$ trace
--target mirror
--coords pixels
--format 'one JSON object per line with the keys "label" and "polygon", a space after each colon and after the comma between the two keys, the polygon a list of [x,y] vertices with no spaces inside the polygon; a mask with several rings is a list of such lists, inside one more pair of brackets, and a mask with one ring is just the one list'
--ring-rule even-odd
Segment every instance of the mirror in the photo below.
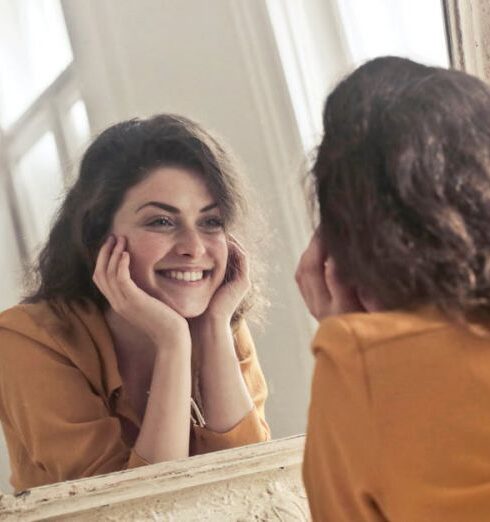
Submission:
{"label": "mirror", "polygon": [[[223,137],[237,155],[270,225],[271,238],[264,256],[269,265],[266,291],[272,303],[263,327],[251,329],[270,392],[265,411],[274,439],[304,432],[312,361],[308,348],[315,327],[302,304],[293,279],[296,263],[309,235],[309,223],[300,182],[305,166],[305,154],[314,147],[321,133],[321,108],[326,92],[353,64],[377,54],[404,54],[423,61],[448,63],[441,3],[421,1],[381,2],[377,11],[371,10],[369,18],[359,16],[362,1],[310,0],[300,3],[277,0],[213,0],[205,3],[198,0],[65,0],[44,2],[50,9],[32,14],[41,5],[28,1],[0,0],[0,10],[16,21],[0,39],[5,49],[10,50],[8,66],[20,68],[15,51],[28,39],[35,66],[23,82],[36,87],[33,95],[17,81],[18,107],[8,105],[6,95],[17,90],[3,78],[0,109],[2,124],[0,162],[1,180],[2,268],[7,275],[2,282],[0,309],[18,302],[24,261],[32,256],[46,232],[58,192],[72,182],[76,163],[88,138],[114,122],[162,112],[180,113],[196,120]],[[6,450],[2,449],[0,490],[9,491]],[[56,30],[40,31],[53,37],[47,44],[40,41],[39,28],[51,27],[58,19],[67,25]],[[383,28],[396,26],[403,19],[403,31],[393,31],[382,42],[373,38]],[[415,31],[414,16],[423,9],[426,26]],[[63,52],[54,41],[55,36],[69,43]],[[56,56],[51,63],[43,63],[41,56]],[[38,71],[56,70],[49,78]]]}

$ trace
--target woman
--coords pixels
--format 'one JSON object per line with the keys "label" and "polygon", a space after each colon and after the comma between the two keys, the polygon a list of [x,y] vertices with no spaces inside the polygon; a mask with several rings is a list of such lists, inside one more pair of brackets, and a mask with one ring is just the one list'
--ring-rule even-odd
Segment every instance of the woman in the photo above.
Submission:
{"label": "woman", "polygon": [[321,222],[299,265],[296,278],[311,313],[321,322],[313,343],[316,365],[313,381],[304,464],[304,479],[314,520],[342,522],[370,521],[469,522],[490,520],[490,225],[490,90],[482,81],[461,72],[428,67],[401,58],[385,57],[368,62],[342,81],[327,99],[324,114],[324,134],[312,172]]}
{"label": "woman", "polygon": [[267,389],[243,315],[253,305],[247,254],[235,237],[245,222],[245,203],[240,181],[224,148],[198,125],[180,116],[162,115],[146,120],[135,119],[117,124],[104,131],[90,146],[82,159],[79,178],[66,197],[38,263],[39,285],[24,303],[0,314],[0,416],[8,444],[14,489],[18,490],[49,483],[100,474],[265,440],[270,436],[263,414]]}

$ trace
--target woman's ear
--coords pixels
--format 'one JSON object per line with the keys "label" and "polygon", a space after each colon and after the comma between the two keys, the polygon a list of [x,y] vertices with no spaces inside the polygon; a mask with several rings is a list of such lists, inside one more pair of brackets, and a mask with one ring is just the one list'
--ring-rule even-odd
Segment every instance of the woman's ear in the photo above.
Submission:
{"label": "woman's ear", "polygon": [[364,290],[360,288],[357,291],[358,299],[364,309],[368,312],[375,312],[382,311],[383,308],[381,306],[374,297],[371,296]]}
{"label": "woman's ear", "polygon": [[358,297],[358,294],[356,288],[347,285],[340,279],[336,264],[333,258],[329,257],[324,263],[324,274],[325,282],[331,298],[331,311],[333,315],[352,312],[361,312],[365,311],[363,306]]}

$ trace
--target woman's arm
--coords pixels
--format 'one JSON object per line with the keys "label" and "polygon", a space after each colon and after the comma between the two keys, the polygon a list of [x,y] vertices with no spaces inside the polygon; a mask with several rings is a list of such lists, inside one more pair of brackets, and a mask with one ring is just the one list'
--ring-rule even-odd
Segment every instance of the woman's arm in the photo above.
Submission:
{"label": "woman's arm", "polygon": [[242,321],[234,331],[234,342],[242,376],[253,403],[253,408],[236,424],[226,432],[214,431],[208,426],[204,427],[193,425],[193,437],[191,443],[192,454],[198,454],[221,450],[270,440],[270,430],[265,418],[265,402],[268,394],[266,382],[257,357],[253,341],[246,323]]}
{"label": "woman's arm", "polygon": [[149,463],[153,463],[187,457],[189,453],[190,401],[191,395],[191,339],[187,321],[169,307],[138,288],[131,278],[129,268],[129,253],[124,251],[125,242],[123,238],[109,238],[101,249],[94,274],[94,281],[108,300],[113,311],[139,331],[155,349],[155,358],[148,400],[139,435],[134,446],[136,453]]}
{"label": "woman's arm", "polygon": [[190,359],[190,349],[186,347],[177,348],[175,344],[173,349],[157,349],[150,390],[148,400],[139,435],[135,443],[134,448],[137,454],[149,463],[154,463],[183,458],[189,455],[190,404],[191,392]]}
{"label": "woman's arm", "polygon": [[296,280],[308,310],[321,324],[313,343],[316,362],[312,386],[303,468],[303,476],[313,521],[358,522],[381,522],[385,520],[374,498],[377,483],[376,454],[371,415],[367,398],[369,394],[365,388],[366,378],[354,335],[338,320],[325,318],[349,312],[366,311],[359,299],[355,289],[347,287],[339,280],[333,259],[324,251],[318,229],[301,257],[296,274]]}
{"label": "woman's arm", "polygon": [[[264,378],[257,360],[252,340],[244,322],[239,326],[235,339],[230,325],[231,319],[250,286],[247,254],[235,240],[231,239],[229,243],[230,257],[233,263],[233,276],[218,289],[204,315],[190,321],[192,339],[198,355],[200,392],[204,416],[209,430],[219,433],[227,432],[250,416],[254,417],[252,430],[254,442],[267,439],[269,435],[268,427],[263,418],[263,405],[267,392]],[[252,442],[248,438],[250,434],[242,434],[247,443]],[[258,429],[257,423],[263,425],[263,429]],[[256,406],[260,407],[260,412],[254,411]]]}
{"label": "woman's arm", "polygon": [[347,325],[333,317],[322,322],[313,342],[313,349],[316,356],[316,362],[312,385],[303,468],[303,476],[313,521],[358,522],[386,522],[377,497],[382,497],[380,484],[381,464],[378,439],[374,427],[373,411],[370,405],[368,386],[369,380],[365,373],[365,365],[357,344],[357,340]]}
{"label": "woman's arm", "polygon": [[211,430],[218,432],[226,432],[236,425],[251,411],[254,406],[252,399],[245,383],[235,349],[233,335],[230,325],[219,318],[209,318],[191,329],[196,347],[199,352],[199,378],[203,412],[207,427]]}

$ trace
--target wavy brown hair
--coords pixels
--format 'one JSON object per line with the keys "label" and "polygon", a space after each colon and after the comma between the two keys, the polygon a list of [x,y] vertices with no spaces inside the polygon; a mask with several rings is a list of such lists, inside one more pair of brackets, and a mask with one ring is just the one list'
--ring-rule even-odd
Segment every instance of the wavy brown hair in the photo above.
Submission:
{"label": "wavy brown hair", "polygon": [[231,154],[222,143],[196,123],[181,116],[169,114],[161,114],[148,119],[134,119],[115,124],[104,131],[90,144],[81,161],[78,179],[67,195],[58,213],[47,242],[40,254],[37,264],[33,269],[34,289],[23,301],[33,303],[41,300],[94,301],[102,310],[109,304],[92,280],[97,254],[111,229],[113,218],[127,191],[142,180],[158,167],[169,166],[190,169],[200,174],[218,203],[224,219],[226,232],[234,235],[251,254],[252,288],[233,317],[234,323],[255,305],[264,303],[258,282],[260,272],[254,240],[250,233],[251,225],[249,202],[243,180],[238,172]]}
{"label": "wavy brown hair", "polygon": [[324,134],[312,172],[325,247],[338,265],[339,275],[345,283],[361,289],[387,309],[432,303],[445,312],[461,316],[475,313],[488,315],[490,308],[490,91],[488,86],[477,78],[458,71],[425,66],[403,58],[383,57],[369,61],[343,80],[327,98],[323,116]]}

